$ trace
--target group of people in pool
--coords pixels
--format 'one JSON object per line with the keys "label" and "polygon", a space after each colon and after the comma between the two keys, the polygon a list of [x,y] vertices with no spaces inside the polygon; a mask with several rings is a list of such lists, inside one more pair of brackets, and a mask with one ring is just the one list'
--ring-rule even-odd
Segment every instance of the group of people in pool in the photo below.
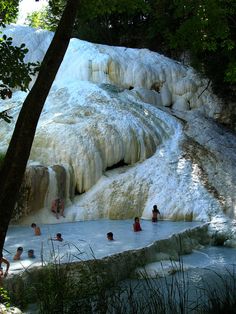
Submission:
{"label": "group of people in pool", "polygon": [[[24,250],[22,246],[18,247],[14,256],[13,255],[13,260],[16,261],[21,260],[21,256]],[[6,271],[4,275],[6,277],[10,265],[9,261],[2,256],[1,255],[0,262],[0,271],[1,271],[1,264],[2,262],[6,264]],[[32,223],[31,226],[34,230],[35,235],[41,235],[41,232],[39,227],[34,223]],[[33,259],[31,258],[35,258],[34,251],[33,249],[29,249],[27,253],[28,253],[28,258]],[[0,272],[0,278],[2,275],[2,273]]]}
{"label": "group of people in pool", "polygon": [[[157,205],[154,205],[152,211],[152,222],[154,222],[154,223],[158,221],[158,215],[160,215],[160,212],[158,208],[157,209]],[[133,231],[136,232],[142,231],[141,224],[140,226],[140,221],[139,217],[135,217],[134,220],[133,227]],[[113,239],[114,241],[113,234],[112,232],[108,232],[107,235],[107,239],[112,241]]]}
{"label": "group of people in pool", "polygon": [[[31,226],[34,230],[35,237],[36,236],[40,236],[41,234],[41,232],[40,227],[39,227],[34,223],[32,223]],[[57,233],[55,237],[54,238],[50,238],[50,240],[53,240],[61,242],[63,241],[62,235],[61,233]]]}
{"label": "group of people in pool", "polygon": [[[21,256],[23,252],[23,247],[18,247],[16,252],[13,258],[13,260],[15,260],[16,261],[21,259]],[[32,223],[31,226],[34,230],[34,234],[35,236],[39,236],[41,235],[41,231],[39,226],[38,226],[34,223]],[[62,242],[63,240],[61,233],[57,233],[55,237],[56,238],[50,238],[50,240],[54,240],[57,241]],[[28,258],[35,258],[34,251],[33,249],[29,249],[28,252]]]}
{"label": "group of people in pool", "polygon": [[[14,261],[20,260],[21,258],[21,256],[23,252],[23,247],[18,247],[15,254],[13,258]],[[28,258],[35,258],[34,251],[33,249],[29,249],[28,252]]]}
{"label": "group of people in pool", "polygon": [[[0,286],[1,284],[1,278],[5,277],[8,275],[8,271],[10,266],[10,262],[5,258],[4,258],[2,254],[0,257]],[[22,246],[18,247],[14,256],[13,255],[13,260],[16,261],[22,260],[21,259],[21,257],[24,250]],[[31,226],[34,230],[34,234],[35,236],[39,236],[41,235],[41,231],[39,226],[38,226],[34,223],[32,223]],[[50,238],[50,240],[62,242],[63,240],[61,233],[57,233],[55,237],[56,238]],[[28,258],[33,259],[35,258],[34,250],[33,249],[29,249],[27,253],[28,254]],[[6,269],[4,273],[2,266],[2,262],[3,263],[6,265]]]}
{"label": "group of people in pool", "polygon": [[[0,258],[0,282],[2,277],[6,277],[7,276],[10,265],[9,261],[1,255]],[[142,231],[142,230],[139,217],[135,217],[134,220],[133,227],[133,231],[136,232]],[[158,220],[158,215],[160,215],[160,212],[156,205],[154,205],[152,211],[152,222],[157,222]],[[16,261],[21,259],[21,256],[23,252],[23,247],[18,247],[16,252],[13,258]],[[40,236],[41,232],[40,227],[35,224],[37,223],[32,223],[31,226],[33,228],[35,237],[36,236]],[[54,238],[49,238],[51,239],[49,240],[62,242],[63,241],[62,234],[58,232]],[[34,250],[29,248],[28,253],[28,258],[33,259],[31,258],[35,258]],[[64,202],[63,204],[63,212],[59,211],[59,213],[56,208],[55,211],[56,209],[55,213],[58,220],[59,218],[59,214],[65,217],[63,213],[64,211]],[[109,241],[113,241],[114,237],[112,232],[108,232],[107,234],[107,238]],[[3,271],[2,264],[3,262],[6,266],[6,269],[4,273]]]}
{"label": "group of people in pool", "polygon": [[[51,212],[54,214],[57,219],[59,219],[60,216],[65,217],[64,214],[64,200],[60,198],[55,198],[57,199],[53,200],[51,208]],[[18,247],[14,256],[13,259],[14,260],[16,261],[21,259],[21,256],[23,252],[23,247]],[[39,226],[38,226],[34,223],[32,223],[31,226],[34,230],[34,233],[36,236],[40,236],[41,235],[41,231]],[[63,240],[61,233],[57,233],[55,237],[56,238],[52,238],[49,240],[55,240],[60,242],[64,241]],[[33,249],[29,249],[28,252],[28,258],[35,258],[34,251]],[[1,264],[1,262],[6,263],[6,259],[2,258],[1,260],[0,258],[0,266]],[[6,270],[7,268],[7,272],[5,272],[5,276],[7,274],[9,267],[7,263],[6,266],[7,265]],[[1,276],[1,272],[0,274]]]}

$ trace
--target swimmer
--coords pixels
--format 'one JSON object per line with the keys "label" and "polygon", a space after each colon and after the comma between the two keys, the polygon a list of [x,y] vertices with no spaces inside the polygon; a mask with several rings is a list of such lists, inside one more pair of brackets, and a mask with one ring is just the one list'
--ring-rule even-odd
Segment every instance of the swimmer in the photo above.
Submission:
{"label": "swimmer", "polygon": [[109,241],[113,241],[114,240],[113,235],[113,233],[112,232],[108,232],[107,234],[107,238]]}
{"label": "swimmer", "polygon": [[13,258],[13,260],[20,260],[21,259],[21,255],[23,252],[23,247],[18,247],[16,253]]}
{"label": "swimmer", "polygon": [[34,223],[32,223],[31,226],[34,230],[34,234],[37,236],[40,236],[41,235],[41,231],[39,227]]}

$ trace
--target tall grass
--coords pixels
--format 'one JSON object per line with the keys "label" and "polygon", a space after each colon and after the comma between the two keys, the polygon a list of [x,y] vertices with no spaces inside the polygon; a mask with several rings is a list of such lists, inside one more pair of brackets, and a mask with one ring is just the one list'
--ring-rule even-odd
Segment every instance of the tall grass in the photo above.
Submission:
{"label": "tall grass", "polygon": [[[14,289],[14,293],[11,299],[13,304],[20,305],[32,303],[36,304],[37,312],[31,313],[50,314],[145,314],[165,314],[212,313],[216,314],[227,313],[235,313],[236,299],[236,265],[221,271],[212,269],[203,269],[198,282],[192,280],[191,272],[186,272],[181,257],[177,262],[172,261],[173,269],[170,275],[161,277],[157,274],[155,278],[150,278],[144,270],[139,279],[129,279],[122,281],[117,281],[107,272],[106,265],[99,260],[82,261],[79,257],[84,254],[77,247],[77,253],[73,255],[81,263],[62,263],[60,255],[52,241],[52,260],[48,263],[42,262],[42,267],[37,270],[26,271],[21,277],[20,289]],[[69,261],[72,262],[72,257],[68,257]],[[23,279],[25,274],[27,279]]]}
{"label": "tall grass", "polygon": [[203,285],[206,298],[206,302],[202,302],[202,310],[206,313],[219,314],[223,313],[232,314],[236,312],[236,265],[231,265],[231,269],[225,267],[224,272],[219,273],[218,271],[213,271],[213,276],[210,282],[205,280]]}
{"label": "tall grass", "polygon": [[[94,313],[106,313],[107,309],[106,296],[107,290],[112,284],[107,277],[102,278],[99,263],[95,258],[93,251],[91,249],[91,255],[94,257],[90,264],[84,261],[80,257],[85,253],[75,246],[77,250],[75,254],[68,256],[68,262],[72,262],[74,257],[75,259],[80,262],[80,272],[76,270],[77,266],[72,263],[62,263],[61,261],[64,256],[60,256],[60,252],[56,249],[53,240],[51,254],[52,260],[48,263],[42,261],[43,266],[40,272],[36,272],[32,281],[30,293],[28,289],[28,302],[36,301],[39,312],[45,314],[53,314]],[[65,245],[74,246],[71,242]]]}
{"label": "tall grass", "polygon": [[[236,274],[235,270],[236,265],[232,265],[231,269],[227,268],[221,270],[221,273],[212,269],[204,269],[202,273],[201,279],[197,282],[192,279],[193,273],[184,271],[183,268],[181,270],[182,261],[180,261],[180,270],[175,274],[161,278],[159,277],[151,279],[147,277],[147,274],[143,273],[143,278],[139,280],[132,280],[126,281],[120,284],[109,301],[109,310],[107,313],[115,314],[122,313],[135,313],[140,314],[144,313],[153,314],[170,314],[174,313],[179,314],[198,313],[205,314],[209,313],[220,314],[227,313],[231,314],[235,313],[236,299]],[[196,270],[192,272],[198,272]]]}

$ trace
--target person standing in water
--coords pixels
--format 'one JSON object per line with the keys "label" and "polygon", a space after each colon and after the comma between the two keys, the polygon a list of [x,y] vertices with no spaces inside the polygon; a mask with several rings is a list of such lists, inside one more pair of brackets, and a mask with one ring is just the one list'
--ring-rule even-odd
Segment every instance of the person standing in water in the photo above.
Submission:
{"label": "person standing in water", "polygon": [[158,216],[160,213],[160,212],[157,207],[157,205],[155,205],[153,206],[152,215],[152,222],[157,222],[158,220]]}

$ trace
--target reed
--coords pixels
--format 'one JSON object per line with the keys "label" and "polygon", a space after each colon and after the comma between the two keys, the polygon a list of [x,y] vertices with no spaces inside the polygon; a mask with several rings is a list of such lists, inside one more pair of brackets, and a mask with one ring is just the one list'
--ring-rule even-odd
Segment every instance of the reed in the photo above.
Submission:
{"label": "reed", "polygon": [[[58,314],[88,314],[141,314],[145,313],[152,314],[168,314],[174,313],[178,314],[197,313],[203,314],[210,313],[218,314],[225,313],[235,313],[236,299],[236,265],[221,270],[207,269],[202,270],[203,276],[199,283],[194,283],[191,277],[191,272],[185,271],[181,256],[178,261],[172,261],[172,270],[168,275],[162,276],[156,274],[155,278],[149,278],[148,273],[144,270],[139,278],[120,281],[114,280],[114,276],[110,276],[100,261],[96,259],[92,250],[93,259],[89,262],[82,260],[83,252],[76,246],[76,253],[67,257],[69,263],[64,263],[63,257],[53,243],[50,262],[42,260],[42,267],[36,271],[25,270],[28,280],[23,280],[25,274],[22,273],[20,290],[15,288],[12,296],[12,288],[8,290],[13,304],[21,307],[26,304],[34,304],[34,310],[26,313]],[[79,263],[73,264],[75,258]]]}

